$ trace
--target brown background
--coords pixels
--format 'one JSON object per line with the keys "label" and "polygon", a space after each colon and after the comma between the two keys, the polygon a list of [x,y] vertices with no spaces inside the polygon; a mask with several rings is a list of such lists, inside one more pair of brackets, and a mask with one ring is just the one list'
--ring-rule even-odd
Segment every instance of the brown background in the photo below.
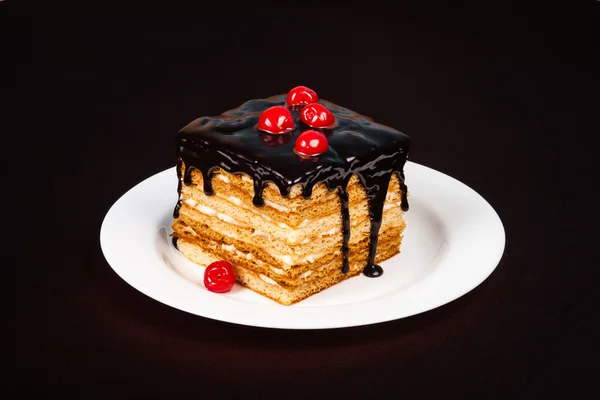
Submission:
{"label": "brown background", "polygon": [[[497,3],[466,8],[450,2],[441,8],[428,3],[420,9],[308,7],[256,9],[249,5],[226,17],[199,10],[60,8],[56,3],[38,9],[22,1],[0,2],[0,21],[4,93],[12,95],[3,115],[7,185],[3,191],[8,201],[5,249],[18,257],[6,260],[4,329],[9,333],[3,358],[2,390],[18,393],[78,393],[90,397],[119,394],[175,398],[183,394],[201,398],[245,396],[251,398],[442,398],[455,395],[477,395],[483,399],[555,394],[565,398],[595,386],[598,336],[590,324],[597,316],[596,247],[590,227],[597,209],[589,191],[597,184],[596,149],[588,140],[598,133],[598,33],[600,2],[571,2],[569,6],[511,7]],[[156,302],[133,289],[118,277],[104,259],[99,244],[100,223],[111,205],[134,184],[175,164],[173,136],[178,129],[197,116],[218,114],[248,99],[282,93],[299,83],[313,88],[324,97],[406,132],[414,139],[410,159],[457,178],[479,192],[499,213],[508,235],[504,256],[494,273],[476,289],[452,303],[417,316],[372,326],[326,331],[284,331],[238,326],[191,315]]]}

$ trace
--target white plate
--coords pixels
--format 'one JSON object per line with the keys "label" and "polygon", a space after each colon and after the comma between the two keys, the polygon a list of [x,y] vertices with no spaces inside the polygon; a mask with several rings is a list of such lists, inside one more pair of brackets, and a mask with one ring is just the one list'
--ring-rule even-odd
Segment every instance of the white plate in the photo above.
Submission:
{"label": "white plate", "polygon": [[216,294],[205,289],[202,282],[203,268],[186,259],[174,248],[170,240],[172,212],[177,200],[177,179],[174,167],[150,177],[129,190],[110,208],[102,224],[100,236],[101,247],[108,262],[118,275],[137,290],[158,301],[180,310],[212,319],[252,326],[292,329],[318,329],[357,326],[383,322],[410,316],[441,306],[467,293],[487,278],[496,267],[504,251],[505,235],[502,223],[494,209],[477,193],[459,181],[435,170],[409,161],[405,169],[409,195],[410,210],[405,214],[407,225],[400,254],[380,264],[385,270],[380,278],[368,278],[362,275],[349,279],[291,306],[280,305],[237,284],[227,294]]}

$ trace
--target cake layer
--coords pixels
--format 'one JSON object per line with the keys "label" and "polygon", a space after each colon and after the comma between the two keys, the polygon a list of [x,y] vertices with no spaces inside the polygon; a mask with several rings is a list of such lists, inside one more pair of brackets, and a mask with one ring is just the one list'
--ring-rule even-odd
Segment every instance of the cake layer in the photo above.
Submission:
{"label": "cake layer", "polygon": [[[367,259],[367,253],[363,252],[352,252],[349,258],[350,271],[344,274],[341,270],[341,259],[339,255],[331,263],[324,265],[321,271],[311,273],[299,278],[292,285],[282,280],[277,281],[246,263],[242,261],[238,263],[233,262],[232,267],[238,283],[250,289],[283,305],[290,305],[332,286],[345,279],[360,274]],[[222,255],[218,250],[218,242],[213,242],[215,248],[211,249],[207,244],[200,245],[181,237],[178,241],[178,247],[182,254],[192,261],[203,266],[222,259]],[[401,239],[400,235],[392,234],[393,239],[379,245],[375,262],[381,262],[398,253]],[[240,254],[241,259],[245,257]]]}
{"label": "cake layer", "polygon": [[[329,191],[323,183],[316,184],[313,189],[311,197],[306,200],[302,195],[301,185],[294,185],[288,197],[282,197],[277,187],[271,183],[267,183],[263,192],[264,206],[260,207],[255,207],[252,202],[254,194],[253,180],[244,174],[231,174],[219,169],[215,169],[212,174],[211,185],[216,196],[220,197],[219,201],[226,200],[246,209],[266,220],[271,220],[282,226],[297,228],[306,224],[306,219],[314,219],[320,216],[339,213],[341,207],[338,193]],[[351,202],[364,202],[364,207],[368,209],[367,197],[366,192],[357,175],[353,175],[349,180],[346,191]],[[184,198],[191,197],[198,201],[200,200],[192,194],[195,192],[204,193],[204,181],[201,171],[192,169],[190,173],[191,179],[190,185],[182,185],[181,193]],[[399,181],[396,175],[392,175],[389,182],[386,201],[399,204],[401,200],[401,191]],[[181,171],[185,170],[186,166],[182,164]]]}
{"label": "cake layer", "polygon": [[[227,238],[240,241],[269,250],[277,260],[281,260],[290,265],[302,263],[300,260],[316,252],[340,248],[343,240],[342,231],[342,222],[340,214],[334,214],[320,218],[311,220],[304,227],[295,229],[279,227],[252,214],[230,203],[220,201],[214,196],[205,196],[201,194],[205,198],[200,198],[203,204],[193,199],[187,199],[182,202],[179,218],[185,225],[201,233],[207,227]],[[370,222],[365,204],[356,207],[352,207],[350,213],[350,244],[361,240],[369,235],[370,229]],[[399,226],[403,224],[402,210],[398,204],[390,203],[388,208],[384,210],[381,230],[393,226]],[[177,223],[172,229],[178,230]],[[319,251],[314,248],[324,249]]]}
{"label": "cake layer", "polygon": [[[250,245],[246,243],[224,238],[214,231],[207,227],[202,231],[197,231],[179,224],[176,235],[179,237],[178,244],[182,241],[195,244],[208,252],[232,263],[262,274],[280,284],[297,285],[299,281],[308,277],[317,278],[321,277],[328,268],[342,270],[342,258],[341,249],[334,250],[330,249],[326,250],[317,258],[302,264],[290,266],[272,257],[270,253],[263,248]],[[378,254],[386,254],[390,256],[399,252],[402,236],[403,227],[392,227],[380,232]],[[368,251],[368,236],[364,239],[349,246],[349,263],[355,262],[365,264]]]}

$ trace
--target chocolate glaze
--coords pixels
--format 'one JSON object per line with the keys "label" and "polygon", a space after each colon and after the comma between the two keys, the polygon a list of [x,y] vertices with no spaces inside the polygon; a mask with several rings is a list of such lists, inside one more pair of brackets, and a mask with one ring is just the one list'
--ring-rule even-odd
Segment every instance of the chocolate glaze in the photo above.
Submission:
{"label": "chocolate glaze", "polygon": [[[383,273],[382,268],[374,263],[384,204],[391,175],[395,172],[400,182],[402,210],[408,210],[407,191],[403,169],[408,156],[410,138],[397,130],[375,122],[369,118],[325,100],[318,100],[333,113],[336,119],[336,126],[331,129],[320,130],[328,137],[329,147],[325,153],[307,160],[295,154],[293,150],[296,138],[304,131],[312,128],[300,122],[298,109],[291,109],[296,125],[294,132],[283,135],[272,135],[258,131],[256,127],[261,112],[274,105],[285,105],[286,94],[267,98],[251,100],[219,116],[198,118],[179,131],[176,136],[178,161],[177,170],[179,181],[177,190],[180,196],[182,182],[186,185],[191,184],[191,171],[197,168],[204,176],[204,194],[212,196],[213,192],[210,176],[214,168],[220,168],[230,173],[250,175],[254,182],[254,194],[253,203],[257,208],[264,204],[262,193],[266,182],[272,182],[278,187],[282,196],[287,197],[292,187],[300,183],[305,198],[310,199],[314,185],[323,181],[330,192],[337,189],[341,202],[343,243],[342,248],[344,273],[348,272],[348,244],[350,236],[347,185],[351,177],[356,174],[366,189],[371,225],[368,262],[363,271],[366,276],[377,277]],[[179,200],[172,215],[177,218],[179,214],[180,204]],[[181,169],[182,161],[186,167],[182,177]]]}

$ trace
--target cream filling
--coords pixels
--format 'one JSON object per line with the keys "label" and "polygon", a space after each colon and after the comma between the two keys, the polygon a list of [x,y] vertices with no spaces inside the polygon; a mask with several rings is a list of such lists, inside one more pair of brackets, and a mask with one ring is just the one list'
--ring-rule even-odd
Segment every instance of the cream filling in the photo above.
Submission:
{"label": "cream filling", "polygon": [[279,286],[279,284],[277,282],[270,278],[262,274],[259,274],[260,279],[264,281],[266,283],[272,285]]}
{"label": "cream filling", "polygon": [[260,212],[254,207],[250,207],[245,205],[242,201],[242,200],[234,196],[226,196],[219,193],[215,193],[216,196],[227,200],[233,204],[241,208],[243,208],[252,212],[257,215],[258,215],[267,221],[272,221],[271,217],[265,214]]}
{"label": "cream filling", "polygon": [[202,204],[198,204],[198,202],[191,198],[189,199],[185,199],[184,202],[191,207],[206,215],[211,216],[215,216],[219,219],[227,223],[238,226],[243,227],[248,227],[248,225],[242,223],[223,213],[219,213],[215,210]]}
{"label": "cream filling", "polygon": [[227,196],[226,198],[233,203],[238,206],[242,206],[243,205],[242,201],[238,198],[233,196]]}
{"label": "cream filling", "polygon": [[261,236],[266,238],[270,240],[271,239],[271,235],[270,235],[266,232],[265,232],[258,230],[254,230],[254,231],[251,236]]}
{"label": "cream filling", "polygon": [[[227,245],[222,242],[221,247],[224,251],[234,253],[238,256],[247,260],[251,260],[255,258],[252,253],[245,253],[239,250],[233,245]],[[198,237],[197,233],[192,229],[187,227],[183,230],[190,232]],[[217,250],[217,245],[210,245],[209,248],[213,250]],[[254,260],[256,264],[264,265],[263,261],[258,260]]]}
{"label": "cream filling", "polygon": [[285,274],[285,271],[281,269],[275,267],[271,267],[271,270],[277,274],[280,275]]}
{"label": "cream filling", "polygon": [[383,211],[387,211],[386,210],[398,207],[400,207],[401,203],[401,201],[397,201],[399,202],[392,203],[388,203],[384,204],[383,209]]}
{"label": "cream filling", "polygon": [[281,212],[286,212],[286,213],[290,211],[288,207],[283,206],[273,202],[266,199],[264,199],[264,204],[271,207],[276,209]]}
{"label": "cream filling", "polygon": [[331,229],[320,234],[319,237],[321,238],[325,236],[329,236],[334,234],[342,230],[341,229],[340,227],[335,227]]}
{"label": "cream filling", "polygon": [[233,245],[227,245],[223,243],[221,246],[224,251],[233,252],[235,252],[237,250],[235,246]]}
{"label": "cream filling", "polygon": [[202,213],[211,216],[217,216],[218,214],[218,212],[206,206],[202,205],[196,205],[195,208]]}
{"label": "cream filling", "polygon": [[294,231],[298,229],[306,227],[311,221],[310,219],[305,219],[295,228],[293,228],[288,225],[284,223],[278,223],[278,226],[284,229],[291,230],[289,231]]}
{"label": "cream filling", "polygon": [[220,174],[215,174],[214,177],[226,183],[230,183],[230,181],[228,177],[224,175]]}
{"label": "cream filling", "polygon": [[315,259],[317,259],[327,254],[327,252],[319,253],[313,253],[303,257],[293,257],[290,255],[282,255],[264,248],[262,249],[274,258],[280,261],[285,264],[288,268],[283,267],[288,270],[290,266],[307,263],[314,263]]}
{"label": "cream filling", "polygon": [[312,271],[310,270],[308,271],[307,271],[300,275],[301,278],[305,278],[312,274]]}
{"label": "cream filling", "polygon": [[298,225],[298,228],[302,228],[307,226],[311,221],[310,219],[305,219],[302,223]]}

